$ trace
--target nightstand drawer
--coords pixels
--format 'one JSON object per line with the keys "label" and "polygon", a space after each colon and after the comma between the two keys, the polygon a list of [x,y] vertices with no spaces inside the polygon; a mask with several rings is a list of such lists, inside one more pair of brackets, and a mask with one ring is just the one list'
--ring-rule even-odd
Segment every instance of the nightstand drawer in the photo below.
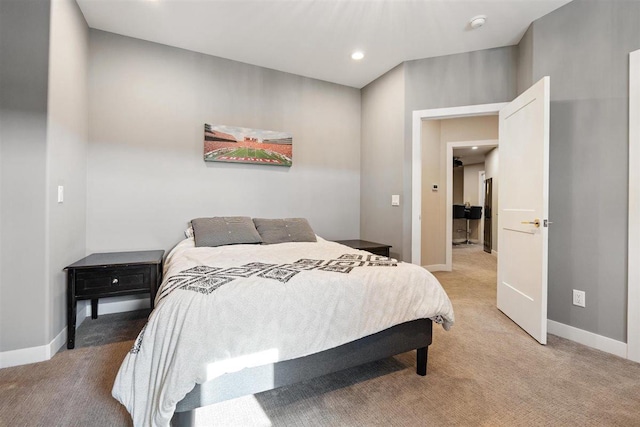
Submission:
{"label": "nightstand drawer", "polygon": [[138,289],[145,290],[149,290],[151,279],[151,268],[148,266],[134,266],[136,267],[118,268],[110,268],[92,269],[76,272],[76,295],[83,296],[106,292],[114,292]]}

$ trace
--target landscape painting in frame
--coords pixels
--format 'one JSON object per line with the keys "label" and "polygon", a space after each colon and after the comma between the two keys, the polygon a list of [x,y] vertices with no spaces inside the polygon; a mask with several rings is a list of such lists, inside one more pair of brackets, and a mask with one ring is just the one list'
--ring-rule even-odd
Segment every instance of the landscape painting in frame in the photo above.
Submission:
{"label": "landscape painting in frame", "polygon": [[204,161],[227,162],[285,166],[290,167],[292,163],[292,135],[284,132],[254,129],[221,125],[204,124]]}

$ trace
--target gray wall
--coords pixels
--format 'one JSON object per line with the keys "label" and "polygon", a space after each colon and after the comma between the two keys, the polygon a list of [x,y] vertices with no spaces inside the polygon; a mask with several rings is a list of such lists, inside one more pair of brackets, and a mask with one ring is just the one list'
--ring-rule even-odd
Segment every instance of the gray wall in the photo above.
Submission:
{"label": "gray wall", "polygon": [[[47,196],[49,228],[48,254],[50,319],[49,324],[49,342],[66,326],[66,275],[63,271],[64,267],[85,256],[86,234],[86,165],[88,133],[87,65],[88,53],[88,27],[75,0],[58,0],[51,3],[51,16],[47,142]],[[57,185],[64,185],[64,202],[60,205],[57,201]]]}
{"label": "gray wall", "polygon": [[533,24],[531,24],[518,44],[517,78],[517,93],[520,94],[530,87],[536,82],[533,79]]}
{"label": "gray wall", "polygon": [[[640,48],[640,1],[590,1],[576,0],[533,23],[533,82],[548,74],[551,80],[550,191],[550,218],[554,223],[549,234],[549,318],[556,321],[618,340],[626,341],[626,301],[628,182],[628,128],[629,52]],[[572,288],[586,291],[586,309],[572,306]]]}
{"label": "gray wall", "polygon": [[0,263],[0,351],[8,351],[28,347],[43,345],[47,340],[47,315],[45,254],[46,250],[46,219],[45,190],[46,178],[47,94],[49,47],[49,23],[50,5],[48,1],[1,0],[0,5]]}
{"label": "gray wall", "polygon": [[[182,233],[191,219],[202,216],[241,215],[256,217],[307,217],[316,232],[329,239],[358,237],[360,226],[360,96],[359,90],[95,30],[90,30],[89,106],[90,140],[88,151],[87,212],[87,252],[160,248],[168,250],[183,237]],[[288,167],[203,162],[203,123],[232,125],[291,132],[293,136],[293,167]]]}
{"label": "gray wall", "polygon": [[501,102],[509,101],[516,97],[516,68],[518,53],[517,46],[500,48],[406,62],[405,64],[406,76],[404,119],[404,161],[391,166],[403,175],[403,192],[405,201],[402,206],[403,227],[393,232],[402,233],[403,239],[402,259],[411,261],[411,176],[412,112],[416,110]]}
{"label": "gray wall", "polygon": [[[391,257],[401,257],[402,239],[402,210],[408,203],[402,191],[403,186],[401,165],[403,160],[404,105],[405,87],[404,65],[400,65],[368,85],[362,89],[361,198],[361,237],[366,240],[392,245]],[[392,194],[401,194],[400,207],[390,205]]]}
{"label": "gray wall", "polygon": [[[394,256],[411,259],[411,118],[412,110],[508,101],[544,75],[551,75],[550,217],[555,223],[549,235],[549,318],[621,341],[625,340],[626,305],[628,110],[628,52],[640,48],[640,3],[635,1],[576,0],[533,23],[518,46],[406,62],[359,90],[97,31],[89,32],[89,69],[86,73],[87,30],[75,3],[65,0],[52,8],[48,1],[2,1],[0,8],[0,351],[45,345],[64,327],[64,278],[59,268],[86,253],[101,250],[129,250],[173,246],[192,217],[212,215],[307,216],[318,233],[329,238],[363,237],[392,244]],[[202,124],[207,122],[289,131],[294,134],[294,165],[291,169],[202,162]],[[571,306],[571,288],[587,291],[587,308]],[[55,203],[56,185],[65,185],[65,204]],[[390,207],[390,194],[401,194],[401,207]]]}
{"label": "gray wall", "polygon": [[[500,48],[406,62],[387,73],[362,89],[362,156],[362,236],[393,245],[394,255],[406,261],[411,261],[411,191],[412,111],[417,110],[510,101],[516,96],[518,47]],[[391,194],[401,194],[401,206],[391,209],[388,200]],[[399,128],[397,115],[401,111],[403,115],[403,126]],[[397,105],[404,99],[404,106]],[[382,154],[376,154],[377,150],[382,150]],[[378,177],[382,173],[384,179]]]}

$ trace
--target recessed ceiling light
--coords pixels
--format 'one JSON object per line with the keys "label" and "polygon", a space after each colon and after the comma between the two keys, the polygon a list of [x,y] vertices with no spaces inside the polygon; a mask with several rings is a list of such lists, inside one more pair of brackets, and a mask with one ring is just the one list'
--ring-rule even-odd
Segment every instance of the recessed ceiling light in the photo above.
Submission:
{"label": "recessed ceiling light", "polygon": [[356,51],[352,53],[351,58],[354,60],[360,60],[364,58],[364,53],[361,51]]}
{"label": "recessed ceiling light", "polygon": [[469,24],[471,28],[472,29],[476,29],[481,27],[486,23],[487,17],[484,15],[479,15],[470,19]]}
{"label": "recessed ceiling light", "polygon": [[478,148],[478,146],[474,146],[473,145],[472,150],[477,150]]}

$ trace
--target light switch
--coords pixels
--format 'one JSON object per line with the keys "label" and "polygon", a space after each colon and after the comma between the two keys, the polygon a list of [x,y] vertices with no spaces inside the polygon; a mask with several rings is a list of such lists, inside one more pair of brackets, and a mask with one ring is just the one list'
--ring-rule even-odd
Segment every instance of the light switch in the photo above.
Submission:
{"label": "light switch", "polygon": [[63,203],[64,199],[64,186],[60,185],[58,186],[57,195],[57,202],[59,203]]}
{"label": "light switch", "polygon": [[399,206],[400,204],[400,196],[398,195],[392,195],[392,199],[391,202],[392,206]]}

